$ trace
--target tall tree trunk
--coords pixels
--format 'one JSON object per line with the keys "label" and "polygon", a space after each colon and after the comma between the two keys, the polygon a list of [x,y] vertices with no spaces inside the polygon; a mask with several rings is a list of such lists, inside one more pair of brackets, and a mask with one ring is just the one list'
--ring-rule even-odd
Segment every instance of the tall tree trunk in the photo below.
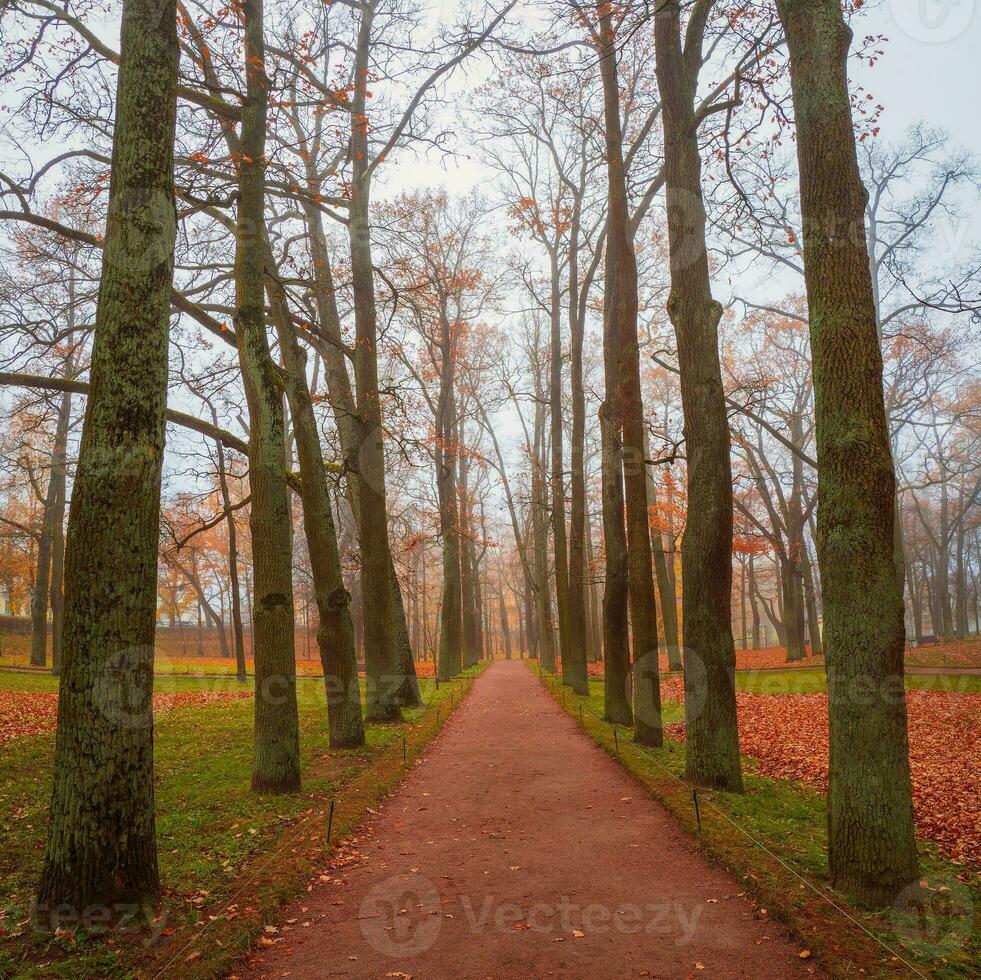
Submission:
{"label": "tall tree trunk", "polygon": [[655,31],[656,73],[662,104],[671,283],[668,311],[677,339],[688,475],[688,515],[682,544],[686,741],[686,777],[693,783],[734,791],[742,791],[734,682],[735,655],[731,624],[733,510],[730,440],[718,350],[718,327],[723,307],[712,297],[705,234],[705,213],[702,201],[701,166],[694,109],[697,73],[702,61],[701,37],[710,2],[700,0],[693,9],[684,52],[681,43],[679,0],[669,0],[657,10]]}
{"label": "tall tree trunk", "polygon": [[[67,442],[71,419],[72,394],[66,391],[62,396],[51,463],[51,477],[57,487],[52,518],[52,539],[50,588],[50,602],[52,617],[52,655],[51,668],[53,676],[58,676],[61,671],[64,618],[64,583],[65,531],[64,524],[67,501]],[[73,332],[76,325],[75,287],[74,272],[68,282],[69,297],[68,326]],[[73,350],[67,355],[64,376],[71,379],[75,371],[75,355]]]}
{"label": "tall tree trunk", "polygon": [[425,543],[420,543],[413,555],[413,578],[412,601],[412,648],[422,656],[422,634],[420,616],[420,590],[421,586],[420,577],[420,566],[425,560]]}
{"label": "tall tree trunk", "polygon": [[596,561],[594,553],[591,521],[588,506],[586,512],[586,553],[588,581],[588,588],[590,599],[591,620],[590,624],[591,636],[592,662],[598,662],[603,659],[602,636],[602,602],[596,572]]}
{"label": "tall tree trunk", "polygon": [[[628,246],[622,255],[621,288],[631,297],[622,303],[620,319],[620,358],[623,431],[623,461],[626,520],[630,621],[633,650],[634,737],[637,744],[658,747],[663,743],[659,673],[659,659],[656,606],[649,521],[647,446],[641,387],[637,312],[638,306],[637,266],[633,248],[632,232],[628,224],[626,231]],[[625,176],[620,166],[618,175],[623,179],[622,204],[625,211],[627,205]]]}
{"label": "tall tree trunk", "polygon": [[[635,314],[631,325],[625,319],[620,325],[627,330],[622,339],[622,395],[624,407],[624,451],[623,456],[628,552],[628,568],[631,628],[633,651],[634,735],[637,744],[658,747],[663,745],[656,604],[649,522],[648,481],[645,430],[641,392],[637,322]],[[628,262],[633,278],[633,291],[637,294],[636,265]]]}
{"label": "tall tree trunk", "polygon": [[499,613],[506,660],[512,660],[512,648],[507,609],[503,591],[504,585],[502,576],[500,585],[501,587],[498,598],[499,602]]}
{"label": "tall tree trunk", "polygon": [[[340,440],[341,450],[345,460],[356,460],[359,453],[357,411],[343,352],[343,340],[334,284],[321,211],[308,194],[303,200],[314,273],[314,294],[321,329],[328,339],[316,345],[324,360],[328,392]],[[393,561],[389,552],[392,587],[392,605],[396,674],[401,683],[396,692],[396,699],[401,706],[416,707],[422,705],[401,590]],[[346,480],[346,496],[357,524],[360,525],[359,510],[358,474],[351,470]],[[320,194],[320,184],[311,176],[311,194]]]}
{"label": "tall tree trunk", "polygon": [[[900,891],[918,879],[903,680],[904,614],[894,559],[895,482],[882,389],[882,356],[878,341],[864,225],[865,192],[859,173],[845,69],[851,35],[837,0],[778,0],[778,10],[787,38],[797,133],[804,257],[813,363],[818,480],[817,546],[824,602],[829,711],[829,864],[834,885],[876,906],[891,903]],[[874,692],[873,698],[855,698],[857,684]]]}
{"label": "tall tree trunk", "polygon": [[64,421],[64,436],[56,446],[56,458],[52,463],[52,477],[58,484],[52,523],[52,556],[50,586],[50,601],[52,616],[52,654],[51,671],[56,676],[60,674],[62,659],[64,619],[64,573],[65,539],[64,521],[67,499],[67,437],[71,408],[71,395],[66,393],[63,398],[59,425]]}
{"label": "tall tree trunk", "polygon": [[437,415],[437,432],[435,456],[441,539],[443,543],[443,579],[441,595],[438,676],[442,680],[448,680],[460,673],[462,662],[463,625],[460,562],[459,520],[457,482],[456,412],[454,390],[455,381],[449,323],[444,317],[442,324],[442,336],[443,366]]}
{"label": "tall tree trunk", "polygon": [[583,349],[585,329],[585,309],[580,309],[578,262],[579,222],[579,204],[577,199],[569,248],[570,392],[572,417],[570,444],[570,510],[568,588],[568,682],[577,694],[588,695],[587,650],[590,639],[588,619],[588,597],[586,587],[586,558],[585,417],[585,395],[583,377]]}
{"label": "tall tree trunk", "polygon": [[272,253],[267,250],[267,290],[283,359],[285,380],[301,475],[301,503],[318,616],[317,642],[325,681],[328,715],[329,743],[332,748],[350,748],[365,744],[353,626],[350,610],[350,595],[344,585],[324,459],[306,373],[306,359],[290,320],[286,294],[272,267]]}
{"label": "tall tree trunk", "polygon": [[562,360],[560,325],[561,321],[561,307],[558,258],[554,249],[551,256],[550,338],[549,345],[550,493],[550,522],[552,532],[559,649],[563,684],[571,684],[570,626],[569,615],[569,565],[565,515],[565,494],[563,468]]}
{"label": "tall tree trunk", "polygon": [[[31,644],[30,665],[44,667],[47,663],[47,623],[49,604],[56,590],[60,592],[61,562],[58,568],[58,580],[54,578],[54,553],[56,540],[61,542],[59,546],[63,551],[64,497],[65,491],[64,460],[68,426],[70,419],[71,394],[67,391],[62,395],[51,452],[48,483],[43,504],[42,526],[38,542],[37,560],[31,605]],[[65,367],[65,377],[69,379],[72,372],[72,358],[69,353]],[[69,292],[71,308],[74,311],[73,292]],[[54,647],[54,623],[52,631]]]}
{"label": "tall tree trunk", "polygon": [[534,544],[535,588],[537,639],[541,668],[554,673],[556,665],[556,655],[547,554],[547,535],[545,515],[548,509],[546,471],[543,458],[544,420],[540,402],[536,400],[535,411],[535,432],[532,462],[531,512]]}
{"label": "tall tree trunk", "polygon": [[955,533],[955,622],[956,634],[959,639],[965,639],[968,634],[967,592],[967,579],[965,563],[965,527],[966,505],[960,510]]}
{"label": "tall tree trunk", "polygon": [[747,604],[746,581],[746,565],[745,561],[740,561],[740,581],[739,586],[740,608],[740,630],[741,634],[740,638],[739,649],[745,650],[747,638]]}
{"label": "tall tree trunk", "polygon": [[462,642],[461,658],[463,667],[468,668],[476,664],[479,658],[478,646],[480,610],[477,606],[472,553],[473,523],[471,519],[467,463],[462,418],[456,424],[456,442],[459,450],[456,455],[458,470],[457,490],[459,527],[461,532],[457,539],[459,565],[462,624],[461,630]]}
{"label": "tall tree trunk", "polygon": [[818,614],[817,591],[811,558],[805,547],[802,557],[803,582],[807,619],[808,634],[810,643],[812,656],[823,656],[823,645]]}
{"label": "tall tree trunk", "polygon": [[[237,527],[231,506],[224,446],[218,441],[216,446],[219,487],[222,499],[222,503],[227,515],[226,522],[228,541],[228,561],[231,597],[230,603],[237,679],[243,682],[246,678],[246,665],[244,643],[244,632],[241,611],[241,600],[238,567],[238,556]],[[218,421],[217,414],[212,407],[213,422],[217,427]]]}
{"label": "tall tree trunk", "polygon": [[905,567],[907,578],[907,587],[908,597],[911,607],[915,640],[918,644],[923,639],[923,619],[922,584],[916,573],[913,561],[908,561]]}
{"label": "tall tree trunk", "polygon": [[91,365],[91,378],[67,535],[64,647],[48,836],[37,902],[56,927],[59,905],[76,910],[122,902],[144,906],[160,896],[154,814],[152,688],[161,471],[164,447],[170,298],[176,223],[173,165],[179,51],[174,0],[124,0],[107,225]]}
{"label": "tall tree trunk", "polygon": [[480,561],[477,556],[476,546],[472,540],[468,540],[466,550],[471,570],[470,574],[473,587],[474,619],[474,632],[473,645],[475,660],[471,666],[479,663],[484,659],[490,616],[489,604],[485,604],[483,587],[480,571]]}
{"label": "tall tree trunk", "polygon": [[249,474],[251,494],[250,520],[255,596],[253,606],[253,650],[256,693],[252,787],[259,792],[289,792],[300,788],[300,775],[292,571],[292,523],[286,476],[284,411],[279,377],[270,353],[266,330],[263,276],[265,260],[264,178],[267,100],[262,0],[242,0],[241,13],[244,22],[246,89],[239,148],[239,195],[236,234],[235,273],[236,308],[235,332],[249,415]]}
{"label": "tall tree trunk", "polygon": [[375,3],[362,5],[354,67],[351,124],[352,173],[349,208],[349,234],[356,342],[354,360],[357,401],[358,454],[357,458],[360,541],[362,558],[366,683],[366,720],[380,722],[395,721],[401,717],[399,704],[403,678],[395,662],[395,632],[393,624],[393,570],[388,535],[383,422],[379,387],[377,317],[370,235],[370,183],[368,125],[366,114]]}
{"label": "tall tree trunk", "polygon": [[[679,630],[674,578],[669,567],[669,558],[673,565],[673,550],[666,549],[664,543],[665,534],[659,529],[653,532],[652,543],[656,580],[660,597],[660,609],[667,650],[669,671],[677,671],[681,669],[681,652],[679,642]],[[657,488],[652,474],[648,468],[648,499],[658,512]],[[649,456],[648,440],[645,432],[644,449],[645,458]],[[658,513],[659,524],[662,517]]]}
{"label": "tall tree trunk", "polygon": [[44,667],[47,663],[47,617],[48,611],[54,512],[56,504],[57,487],[52,473],[50,473],[43,506],[42,527],[38,543],[37,562],[31,605],[31,644],[30,665]]}
{"label": "tall tree trunk", "polygon": [[749,600],[752,618],[752,649],[761,649],[761,622],[758,601],[758,591],[755,573],[755,555],[750,554],[748,566],[749,590]]}
{"label": "tall tree trunk", "polygon": [[803,599],[799,584],[796,562],[790,556],[781,556],[780,562],[781,582],[781,593],[783,597],[783,623],[786,634],[786,661],[791,662],[799,661],[805,656],[804,639]]}
{"label": "tall tree trunk", "polygon": [[604,704],[607,721],[629,725],[633,720],[627,613],[628,591],[628,547],[624,524],[623,445],[622,344],[635,325],[637,311],[636,264],[629,223],[622,141],[616,43],[609,6],[598,4],[599,20],[598,55],[603,92],[608,193],[607,239],[604,307],[604,361],[605,395],[600,411],[603,520],[606,549],[606,577],[603,602],[604,646]]}

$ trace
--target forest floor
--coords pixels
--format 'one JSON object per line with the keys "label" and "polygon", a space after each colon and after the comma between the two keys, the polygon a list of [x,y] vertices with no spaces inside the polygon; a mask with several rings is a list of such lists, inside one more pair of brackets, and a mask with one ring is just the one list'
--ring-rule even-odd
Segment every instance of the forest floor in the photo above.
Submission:
{"label": "forest floor", "polygon": [[[151,946],[96,941],[83,930],[44,941],[26,929],[26,912],[42,855],[58,682],[47,672],[9,668],[10,638],[5,636],[0,687],[0,978],[34,973],[58,976],[219,976],[252,944],[287,947],[296,923],[284,922],[280,905],[309,887],[311,895],[340,886],[372,851],[371,836],[351,841],[328,868],[323,861],[324,813],[329,798],[340,799],[333,838],[354,828],[404,773],[401,736],[406,735],[410,761],[423,747],[460,697],[460,687],[420,678],[426,709],[409,714],[404,726],[372,726],[364,752],[331,754],[326,747],[323,681],[303,676],[299,683],[305,787],[303,794],[271,800],[255,798],[248,791],[252,718],[251,681],[178,670],[155,679],[160,857],[166,887],[164,916]],[[669,740],[661,751],[640,750],[621,727],[617,737],[603,720],[603,682],[592,679],[590,698],[577,698],[551,679],[549,689],[570,715],[672,811],[707,853],[733,871],[759,920],[781,919],[820,965],[831,974],[912,975],[900,967],[907,958],[932,977],[969,977],[981,954],[981,933],[964,929],[965,910],[981,909],[981,785],[981,677],[938,665],[931,674],[907,674],[913,780],[924,877],[935,903],[912,927],[905,916],[865,916],[837,894],[831,900],[888,945],[895,957],[844,924],[841,914],[810,890],[828,895],[825,854],[826,698],[822,665],[790,670],[779,667],[736,672],[746,795],[700,793],[702,832],[696,833],[691,789],[679,779],[684,767],[682,683],[677,675],[663,678],[664,718]],[[533,698],[533,708],[512,717],[467,704],[484,751],[465,742],[464,770],[472,757],[478,784],[503,785],[502,798],[481,799],[481,805],[512,816],[527,788],[491,758],[504,744],[529,757],[515,771],[535,765],[540,780],[549,770],[541,761],[555,733],[535,731],[530,717],[543,709]],[[464,925],[494,933],[498,909],[512,900],[502,893],[484,917],[484,891],[464,909]],[[574,751],[573,784],[562,805],[594,814],[591,784]],[[550,839],[557,819],[533,802],[532,815]],[[592,834],[573,860],[561,851],[555,858],[574,868],[596,841]],[[977,657],[974,641],[950,660],[962,665]],[[360,976],[361,959],[339,963],[340,975]],[[474,701],[502,669],[514,673],[518,664],[502,666],[476,688]],[[453,762],[453,793],[469,785]],[[586,936],[551,936],[559,949]],[[412,969],[395,966],[377,975],[412,976]],[[491,831],[479,838],[492,846],[509,846]],[[510,858],[518,871],[540,865]],[[392,927],[401,937],[409,923],[399,920]],[[505,925],[516,933],[529,932],[517,921]],[[408,783],[429,767],[428,754]],[[169,957],[171,973],[155,972]]]}
{"label": "forest floor", "polygon": [[[972,677],[952,691],[942,685],[951,677],[914,677],[906,693],[913,798],[918,832],[935,843],[944,854],[964,866],[964,876],[979,874],[981,866],[981,677]],[[801,781],[826,790],[828,768],[828,705],[824,685],[801,683],[798,690],[789,690],[774,677],[772,682],[740,675],[736,697],[741,750],[755,771],[775,778]],[[661,696],[676,705],[684,700],[683,681],[676,677],[664,681]],[[680,719],[666,725],[666,737],[684,742],[684,722]]]}
{"label": "forest floor", "polygon": [[587,738],[550,698],[523,663],[496,662],[401,785],[337,856],[325,882],[283,912],[249,967],[238,972],[247,977],[473,978],[496,977],[698,977],[798,977],[821,974],[810,954],[767,917],[733,877],[705,860],[686,833],[613,759]]}
{"label": "forest floor", "polygon": [[0,977],[212,977],[225,975],[231,963],[261,938],[263,927],[281,906],[305,888],[310,874],[324,863],[328,801],[336,800],[332,839],[351,831],[397,781],[459,703],[475,671],[441,687],[422,681],[423,707],[406,712],[402,725],[368,725],[365,749],[334,751],[327,746],[325,690],[321,679],[300,679],[299,690],[303,792],[277,797],[259,797],[250,792],[253,712],[251,682],[195,677],[156,678],[155,687],[155,785],[159,857],[164,892],[161,913],[153,928],[105,938],[83,928],[63,931],[53,937],[32,931],[29,911],[43,856],[51,782],[57,679],[43,673],[0,672],[0,705],[20,704],[16,717],[0,724],[0,760]]}
{"label": "forest floor", "polygon": [[[827,760],[826,696],[822,693],[773,695],[737,693],[745,794],[698,790],[696,805],[690,784],[684,782],[683,693],[680,677],[661,680],[666,739],[662,750],[635,746],[630,730],[603,721],[604,684],[591,679],[589,697],[576,697],[555,678],[540,672],[540,678],[566,712],[668,808],[711,857],[728,867],[771,914],[786,922],[832,975],[911,976],[975,978],[981,957],[981,933],[975,920],[981,905],[981,866],[978,848],[978,747],[981,731],[980,695],[910,690],[911,756],[918,822],[922,892],[881,913],[867,912],[828,885],[826,800],[823,792]],[[954,861],[944,851],[963,855]]]}
{"label": "forest floor", "polygon": [[[173,631],[158,633],[155,642],[154,672],[156,676],[225,677],[234,678],[237,669],[234,658],[221,656],[218,639],[214,631],[206,631],[199,643],[190,627],[187,632],[190,639],[181,640]],[[42,674],[50,671],[46,668],[30,666],[31,635],[23,633],[0,633],[0,670],[29,670]],[[304,631],[296,631],[294,645],[297,652],[297,672],[299,676],[315,677],[324,676],[315,639]],[[435,673],[434,662],[426,660],[416,660],[416,674],[421,678],[433,678]],[[246,653],[246,673],[251,676],[255,670],[252,657]],[[251,636],[246,636],[246,652],[251,648]],[[48,655],[50,663],[50,640],[48,641]]]}
{"label": "forest floor", "polygon": [[[158,632],[155,643],[155,673],[159,676],[172,674],[178,676],[235,676],[235,660],[220,655],[218,639],[214,631],[204,631],[200,636],[189,626],[183,638],[174,629]],[[915,672],[960,673],[972,674],[981,672],[981,637],[972,636],[964,640],[907,647],[905,666]],[[735,651],[737,671],[824,671],[824,656],[807,656],[801,660],[788,663],[784,646]],[[43,668],[30,668],[30,634],[0,632],[0,668],[29,668],[43,673]],[[323,676],[314,635],[298,629],[295,636],[298,674],[302,676]],[[416,672],[419,677],[432,678],[435,673],[433,660],[416,660]],[[589,664],[590,676],[602,678],[603,664],[599,661]],[[659,666],[663,673],[669,673],[668,656],[662,652]],[[252,657],[246,656],[247,673],[253,673]],[[246,651],[250,648],[251,638],[246,636]]]}

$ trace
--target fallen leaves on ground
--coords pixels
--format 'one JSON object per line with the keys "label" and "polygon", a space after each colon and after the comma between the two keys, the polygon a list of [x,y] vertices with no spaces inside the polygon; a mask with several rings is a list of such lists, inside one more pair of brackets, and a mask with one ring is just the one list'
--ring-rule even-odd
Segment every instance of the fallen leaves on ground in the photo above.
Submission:
{"label": "fallen leaves on ground", "polygon": [[912,666],[960,668],[981,668],[981,641],[975,636],[967,639],[944,644],[923,645],[907,650],[906,657],[906,664]]}
{"label": "fallen leaves on ground", "polygon": [[0,695],[0,746],[15,737],[33,735],[54,729],[57,709],[57,695],[49,693],[32,693],[3,691]]}
{"label": "fallen leaves on ground", "polygon": [[[981,693],[907,690],[907,700],[911,772],[916,820],[920,834],[936,842],[943,852],[959,863],[981,865],[981,721]],[[753,758],[755,771],[773,778],[798,780],[826,789],[828,765],[828,710],[826,693],[765,695],[736,692],[741,752]],[[662,683],[662,697],[672,700],[683,700],[683,686],[679,678],[669,678]],[[684,742],[684,722],[666,726],[667,736]]]}
{"label": "fallen leaves on ground", "polygon": [[[33,736],[54,730],[56,724],[58,697],[57,693],[40,692],[0,691],[0,746],[17,737]],[[252,691],[200,691],[179,693],[161,692],[154,694],[154,711],[156,715],[176,709],[252,697]]]}

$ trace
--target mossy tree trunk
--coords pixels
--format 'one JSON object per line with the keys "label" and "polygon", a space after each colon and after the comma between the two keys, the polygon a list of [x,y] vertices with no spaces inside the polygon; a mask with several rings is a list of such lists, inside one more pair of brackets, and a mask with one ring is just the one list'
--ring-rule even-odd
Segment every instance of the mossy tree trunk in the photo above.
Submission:
{"label": "mossy tree trunk", "polygon": [[679,2],[668,0],[656,13],[656,72],[662,106],[671,288],[667,307],[677,340],[688,476],[688,514],[682,545],[686,743],[686,777],[696,784],[734,791],[742,791],[734,682],[735,656],[731,619],[733,513],[729,431],[718,350],[718,326],[723,308],[711,295],[701,182],[701,164],[694,111],[697,73],[702,61],[701,39],[711,3],[707,0],[696,1],[682,49]]}
{"label": "mossy tree trunk", "polygon": [[[674,580],[670,572],[669,561],[673,561],[673,552],[666,549],[664,543],[665,533],[659,528],[652,531],[652,545],[655,575],[660,601],[660,609],[668,661],[669,670],[681,670],[681,653],[679,643],[679,629]],[[647,466],[648,492],[648,500],[657,513],[658,506],[657,489],[651,469]],[[645,457],[650,458],[649,441],[645,431],[644,451]]]}
{"label": "mossy tree trunk", "polygon": [[436,433],[435,462],[439,508],[440,534],[443,546],[442,581],[438,662],[438,678],[447,681],[459,674],[462,668],[463,623],[461,577],[461,553],[459,535],[459,502],[457,480],[457,426],[455,392],[455,360],[449,318],[445,315],[440,318],[440,386],[436,412]]}
{"label": "mossy tree trunk", "polygon": [[[55,483],[56,490],[52,518],[51,572],[49,585],[52,620],[52,642],[51,671],[56,676],[61,672],[64,617],[64,571],[65,539],[64,522],[67,499],[67,440],[71,417],[72,394],[66,391],[62,397],[52,462],[52,479]],[[69,358],[69,365],[66,369],[66,377],[74,372]]]}
{"label": "mossy tree trunk", "polygon": [[874,905],[886,905],[918,876],[908,754],[906,707],[903,683],[904,626],[903,603],[894,561],[895,477],[882,390],[882,365],[864,224],[867,195],[860,179],[845,67],[851,36],[837,0],[777,0],[788,45],[797,133],[804,257],[813,368],[818,474],[817,548],[823,594],[829,710],[829,864],[834,885]]}
{"label": "mossy tree trunk", "polygon": [[[339,435],[342,452],[346,460],[355,461],[358,455],[357,409],[346,364],[338,309],[322,213],[308,195],[304,200],[304,212],[307,224],[314,279],[314,296],[320,323],[319,327],[326,337],[321,343],[312,338],[324,360],[328,392]],[[392,586],[392,609],[395,644],[395,665],[399,683],[396,695],[397,702],[404,707],[416,707],[422,704],[407,623],[403,597],[395,567],[390,555],[390,571]],[[358,474],[351,470],[346,478],[347,498],[357,525],[360,526],[359,509]],[[308,175],[312,195],[319,194],[322,189],[313,172]],[[307,162],[313,167],[313,154]]]}
{"label": "mossy tree trunk", "polygon": [[550,250],[550,283],[549,387],[550,461],[549,486],[549,514],[552,536],[558,634],[558,649],[563,683],[570,684],[573,656],[570,646],[569,587],[569,565],[565,510],[565,492],[563,462],[564,429],[562,407],[562,363],[560,274],[557,251],[553,246]]}
{"label": "mossy tree trunk", "polygon": [[39,923],[54,925],[62,905],[75,915],[117,903],[145,905],[159,898],[154,808],[152,690],[161,471],[164,446],[170,298],[176,225],[173,167],[179,51],[174,0],[125,0],[122,11],[122,34],[107,224],[91,366],[91,379],[67,534],[64,644],[48,838],[38,894]]}
{"label": "mossy tree trunk", "polygon": [[352,170],[349,209],[349,234],[356,342],[354,361],[357,398],[359,537],[361,547],[366,679],[366,720],[381,722],[395,721],[401,718],[398,695],[401,687],[395,661],[395,634],[392,615],[392,560],[388,537],[383,421],[378,378],[378,338],[373,266],[370,238],[370,178],[367,101],[375,3],[369,2],[362,5],[354,67],[350,122]]}
{"label": "mossy tree trunk", "polygon": [[603,92],[608,188],[608,203],[604,308],[604,400],[600,408],[602,499],[603,522],[606,551],[606,581],[603,599],[604,694],[605,717],[609,722],[627,725],[633,722],[627,612],[629,581],[623,476],[623,419],[621,347],[637,317],[637,276],[628,209],[616,58],[617,52],[611,13],[608,5],[598,5],[599,19],[598,53]]}
{"label": "mossy tree trunk", "polygon": [[581,199],[577,194],[570,225],[569,260],[568,274],[569,284],[568,316],[570,327],[570,383],[571,393],[569,566],[568,575],[569,607],[568,682],[577,694],[588,695],[587,650],[589,638],[587,610],[586,567],[585,396],[583,377],[583,347],[585,331],[585,304],[580,303],[579,270],[578,259],[581,218]]}
{"label": "mossy tree trunk", "polygon": [[244,26],[246,87],[237,160],[239,184],[235,264],[236,315],[235,332],[249,415],[249,472],[251,495],[250,522],[254,571],[253,634],[256,695],[252,786],[259,792],[290,792],[300,787],[298,716],[296,682],[292,572],[292,527],[286,476],[284,414],[281,383],[270,352],[265,322],[264,269],[265,252],[264,181],[267,102],[262,0],[244,0],[240,8]]}
{"label": "mossy tree trunk", "polygon": [[[621,321],[621,396],[623,400],[623,461],[626,515],[629,600],[633,653],[632,674],[634,700],[634,738],[640,744],[659,748],[663,743],[659,673],[659,657],[655,591],[650,534],[645,428],[640,380],[638,329],[635,300],[632,304],[634,315]],[[628,284],[636,298],[637,292],[636,261],[628,263],[630,277]]]}
{"label": "mossy tree trunk", "polygon": [[43,513],[41,530],[38,540],[37,559],[31,605],[31,650],[29,663],[33,666],[45,667],[47,663],[47,623],[53,530],[53,518],[56,502],[57,487],[52,474],[49,478],[42,506]]}
{"label": "mossy tree trunk", "polygon": [[290,320],[287,296],[273,269],[271,249],[267,249],[267,290],[283,361],[287,398],[292,418],[301,476],[301,503],[318,616],[317,642],[324,675],[327,702],[329,741],[331,748],[350,748],[365,744],[353,625],[350,610],[350,595],[344,585],[323,453],[306,372],[306,358]]}
{"label": "mossy tree trunk", "polygon": [[[241,598],[238,568],[238,530],[231,505],[225,451],[222,444],[219,440],[215,446],[219,487],[223,506],[227,514],[226,525],[228,540],[228,562],[230,586],[230,599],[234,653],[236,664],[236,676],[239,681],[246,681],[246,662],[244,644],[244,631],[241,612]],[[212,407],[213,423],[218,426],[217,414]]]}
{"label": "mossy tree trunk", "polygon": [[462,418],[457,418],[455,440],[459,450],[456,454],[458,472],[457,479],[458,521],[459,533],[457,537],[462,619],[462,649],[461,656],[463,668],[469,668],[479,661],[478,639],[480,611],[476,604],[476,587],[472,553],[472,535],[471,506],[467,455],[464,443],[465,432]]}

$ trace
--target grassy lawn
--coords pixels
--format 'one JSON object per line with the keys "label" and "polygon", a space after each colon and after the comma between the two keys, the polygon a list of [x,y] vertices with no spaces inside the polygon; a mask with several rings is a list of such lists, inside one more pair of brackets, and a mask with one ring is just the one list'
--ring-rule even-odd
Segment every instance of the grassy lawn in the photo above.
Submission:
{"label": "grassy lawn", "polygon": [[[43,854],[54,734],[15,739],[0,749],[0,976],[114,977],[151,976],[166,966],[169,975],[200,977],[222,975],[250,946],[282,902],[304,890],[312,872],[324,862],[327,805],[337,799],[333,839],[355,827],[367,809],[396,784],[403,771],[403,735],[410,765],[466,690],[473,669],[461,681],[439,686],[421,680],[425,707],[406,712],[404,724],[368,727],[368,745],[362,750],[328,751],[323,680],[303,679],[299,682],[303,791],[283,797],[258,797],[250,791],[253,702],[251,698],[179,708],[158,715],[155,725],[156,800],[160,869],[165,891],[160,921],[153,932],[105,939],[88,935],[84,929],[53,939],[33,932],[27,920]],[[157,678],[156,691],[243,689],[234,679]],[[57,683],[48,675],[0,673],[0,690],[54,691]]]}
{"label": "grassy lawn", "polygon": [[[826,691],[826,678],[824,668],[805,669],[739,670],[735,675],[737,690],[752,693],[767,694],[812,693]],[[908,674],[905,679],[907,689],[930,690],[949,692],[981,692],[981,675],[963,674]]]}
{"label": "grassy lawn", "polygon": [[[981,950],[981,937],[972,920],[981,906],[981,884],[976,876],[966,883],[964,869],[921,843],[921,868],[930,902],[926,915],[910,915],[899,909],[874,914],[863,910],[828,885],[826,809],[825,796],[802,784],[759,776],[744,770],[745,794],[698,791],[700,830],[696,817],[691,787],[683,781],[685,746],[669,741],[658,751],[635,746],[630,729],[619,728],[616,746],[611,728],[603,719],[602,681],[590,681],[590,697],[578,697],[554,679],[548,679],[548,690],[600,745],[607,749],[671,810],[708,856],[729,868],[757,901],[758,916],[780,919],[832,976],[908,977],[916,974],[902,960],[914,963],[926,975],[947,980],[975,977]],[[675,702],[664,702],[664,718],[667,723],[683,719],[683,707]]]}

